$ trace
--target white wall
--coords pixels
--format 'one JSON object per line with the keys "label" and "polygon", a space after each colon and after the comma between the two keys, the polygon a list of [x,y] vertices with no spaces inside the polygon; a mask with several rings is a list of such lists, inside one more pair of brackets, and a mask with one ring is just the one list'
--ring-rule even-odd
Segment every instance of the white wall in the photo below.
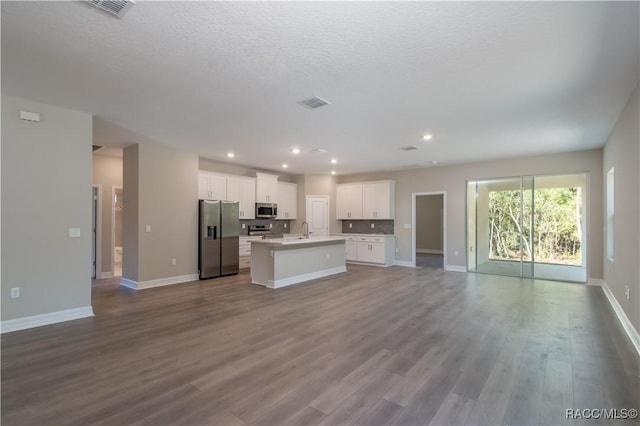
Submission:
{"label": "white wall", "polygon": [[[2,264],[1,291],[2,321],[19,319],[32,316],[82,308],[90,313],[91,297],[91,249],[92,115],[9,96],[2,96],[2,103]],[[40,113],[41,121],[37,123],[18,120],[20,109]],[[10,290],[13,286],[22,289],[19,299],[10,299]],[[69,228],[80,228],[81,237],[69,238]]]}
{"label": "white wall", "polygon": [[[607,172],[614,166],[614,259],[612,263],[608,258],[604,249],[601,258],[605,265],[604,280],[623,309],[637,331],[640,330],[640,274],[638,267],[640,256],[640,176],[639,172],[640,162],[640,129],[639,90],[637,86],[629,100],[604,148],[603,164],[601,175],[605,182]],[[625,298],[625,285],[630,287],[630,300]],[[602,202],[601,211],[606,214],[606,202]]]}

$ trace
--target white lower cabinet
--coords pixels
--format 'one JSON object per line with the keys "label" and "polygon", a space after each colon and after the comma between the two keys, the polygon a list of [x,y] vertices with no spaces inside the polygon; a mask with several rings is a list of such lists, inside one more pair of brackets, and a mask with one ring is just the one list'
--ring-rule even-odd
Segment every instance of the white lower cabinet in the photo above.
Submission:
{"label": "white lower cabinet", "polygon": [[350,261],[357,261],[358,257],[357,250],[357,246],[358,244],[354,237],[348,237],[346,243],[345,242],[346,250],[345,260]]}
{"label": "white lower cabinet", "polygon": [[359,234],[353,235],[339,234],[346,238],[345,246],[346,252],[345,260],[353,262],[373,264],[387,266],[393,265],[395,260],[395,237],[390,235],[378,236],[368,236]]}
{"label": "white lower cabinet", "polygon": [[239,236],[239,269],[245,269],[250,268],[251,262],[251,240],[258,240],[262,238],[259,236]]}

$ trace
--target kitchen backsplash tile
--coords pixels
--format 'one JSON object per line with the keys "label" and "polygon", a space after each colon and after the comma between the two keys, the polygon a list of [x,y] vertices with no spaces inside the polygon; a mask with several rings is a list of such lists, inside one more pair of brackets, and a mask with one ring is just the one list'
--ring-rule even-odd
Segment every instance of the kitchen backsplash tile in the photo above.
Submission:
{"label": "kitchen backsplash tile", "polygon": [[[253,220],[240,220],[240,235],[248,235],[249,226],[264,225],[268,227],[271,223],[272,225],[271,232],[275,234],[283,234],[290,233],[290,220],[281,220],[259,219],[255,219]],[[242,227],[243,223],[245,226],[243,230]]]}
{"label": "kitchen backsplash tile", "polygon": [[[394,234],[394,220],[342,220],[342,233],[374,234]],[[375,228],[370,228],[372,223]],[[353,224],[350,229],[349,224]]]}

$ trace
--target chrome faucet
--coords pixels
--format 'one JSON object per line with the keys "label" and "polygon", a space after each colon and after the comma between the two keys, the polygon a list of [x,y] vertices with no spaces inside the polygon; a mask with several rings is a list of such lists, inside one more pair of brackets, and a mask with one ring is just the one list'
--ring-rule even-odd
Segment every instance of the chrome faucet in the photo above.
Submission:
{"label": "chrome faucet", "polygon": [[309,226],[307,222],[305,221],[303,221],[301,225],[301,231],[305,224],[306,226],[306,233],[304,233],[305,238],[308,239],[309,237],[309,232],[308,228]]}

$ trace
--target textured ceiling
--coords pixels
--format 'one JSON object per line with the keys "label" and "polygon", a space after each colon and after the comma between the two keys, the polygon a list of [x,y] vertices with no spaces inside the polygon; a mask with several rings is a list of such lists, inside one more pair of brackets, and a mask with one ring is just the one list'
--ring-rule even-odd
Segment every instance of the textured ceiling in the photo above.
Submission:
{"label": "textured ceiling", "polygon": [[[602,147],[639,78],[639,2],[186,2],[138,2],[121,21],[80,2],[2,2],[2,92],[93,113],[104,123],[97,131],[101,144],[126,144],[131,134],[195,152],[210,159],[226,161],[226,151],[235,151],[234,163],[278,171],[283,162],[289,163],[288,173],[325,173],[334,168],[339,174],[444,164]],[[300,100],[318,95],[332,104],[313,111],[297,104]],[[399,147],[417,145],[417,151],[403,152]],[[427,131],[435,136],[427,143],[420,138]],[[296,157],[288,151],[295,145],[303,151]],[[324,148],[328,153],[310,153],[313,148]],[[340,162],[335,167],[328,163],[333,156]]]}

